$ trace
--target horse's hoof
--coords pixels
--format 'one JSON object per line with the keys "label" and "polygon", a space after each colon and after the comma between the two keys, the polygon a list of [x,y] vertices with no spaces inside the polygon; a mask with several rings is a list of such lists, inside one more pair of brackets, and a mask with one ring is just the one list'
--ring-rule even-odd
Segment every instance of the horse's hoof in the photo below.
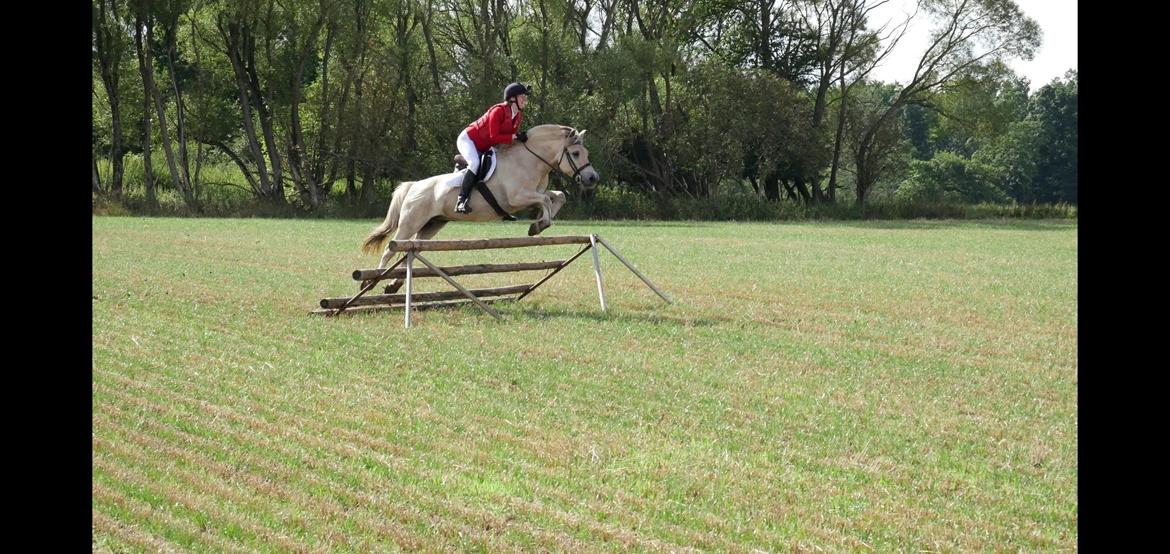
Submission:
{"label": "horse's hoof", "polygon": [[534,236],[540,233],[541,229],[538,227],[536,223],[532,223],[534,224],[531,224],[528,231],[528,235],[530,236]]}

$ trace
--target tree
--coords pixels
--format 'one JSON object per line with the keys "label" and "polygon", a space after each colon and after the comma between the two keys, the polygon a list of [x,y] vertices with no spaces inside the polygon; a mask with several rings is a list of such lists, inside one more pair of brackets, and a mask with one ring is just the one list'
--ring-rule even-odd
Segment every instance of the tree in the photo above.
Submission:
{"label": "tree", "polygon": [[822,76],[830,74],[835,67],[838,90],[838,113],[826,197],[829,202],[836,202],[836,191],[840,188],[839,181],[842,154],[845,148],[847,123],[849,116],[847,109],[850,104],[850,93],[855,85],[865,82],[868,76],[893,50],[904,35],[914,15],[910,15],[902,23],[892,26],[888,23],[869,31],[869,17],[874,10],[882,5],[884,1],[870,3],[864,0],[851,0],[836,4],[829,13],[835,14],[839,11],[837,27],[848,31],[839,40],[839,62],[832,63],[834,48],[828,48],[823,58],[831,61],[822,67]]}
{"label": "tree", "polygon": [[1038,154],[1041,149],[1041,130],[1038,122],[1026,119],[1012,123],[1005,133],[995,140],[979,149],[971,159],[1001,170],[999,188],[1007,193],[1012,199],[1022,203],[1033,203],[1039,201],[1041,193],[1038,189]]}
{"label": "tree", "polygon": [[928,152],[951,151],[969,157],[982,147],[1001,137],[1012,123],[1022,120],[1027,114],[1029,103],[1027,81],[1017,75],[1003,63],[996,63],[974,67],[969,73],[956,77],[953,83],[929,100],[916,105],[921,110],[933,113],[922,115],[932,123],[927,139],[930,143]]}
{"label": "tree", "polygon": [[871,179],[864,193],[858,193],[859,203],[878,182],[877,177],[894,178],[908,161],[912,148],[902,128],[903,121],[897,117],[887,124],[877,124],[890,113],[891,106],[898,96],[896,85],[865,82],[853,87],[855,92],[847,99],[850,116],[844,132],[844,139],[854,164],[854,182],[856,187],[861,188],[862,170],[870,172],[866,175]]}
{"label": "tree", "polygon": [[[250,156],[256,166],[255,175],[241,157],[225,144],[221,143],[217,145],[234,160],[250,183],[257,197],[274,204],[284,204],[282,160],[275,141],[269,99],[260,81],[256,55],[257,30],[263,6],[257,1],[246,1],[235,4],[233,11],[225,8],[216,15],[216,26],[221,40],[219,44],[231,63],[238,93],[244,131]],[[262,151],[254,121],[257,117],[260,121],[265,145]],[[264,46],[272,44],[266,37],[262,37]],[[266,25],[264,31],[272,28]]]}
{"label": "tree", "polygon": [[1036,186],[1038,200],[1042,202],[1060,202],[1077,203],[1078,178],[1078,73],[1074,70],[1066,73],[1064,80],[1058,79],[1040,88],[1033,96],[1028,118],[1037,122],[1039,135],[1037,147]]}
{"label": "tree", "polygon": [[[180,172],[180,164],[185,165],[185,160],[176,158],[175,150],[172,144],[165,99],[156,82],[153,67],[156,21],[162,21],[164,51],[170,46],[166,44],[172,39],[167,34],[173,33],[183,8],[180,2],[151,2],[147,0],[134,0],[131,7],[135,17],[135,28],[136,46],[140,53],[140,68],[144,85],[145,97],[153,99],[157,117],[160,139],[175,188],[182,196],[187,207],[193,211],[199,211],[198,201],[189,183],[189,175],[184,166]],[[179,102],[178,121],[183,122],[182,104],[175,79],[172,74],[172,84]],[[186,149],[182,143],[185,138],[185,128],[180,124],[179,129],[180,156],[185,156]],[[173,69],[173,61],[168,59],[168,65]],[[144,137],[144,146],[150,137]],[[148,156],[150,152],[145,152],[144,157]]]}
{"label": "tree", "polygon": [[878,145],[878,137],[883,128],[896,120],[896,115],[909,103],[926,101],[954,79],[980,66],[1009,57],[1031,58],[1040,41],[1040,31],[1035,22],[1023,14],[1012,0],[931,0],[923,2],[924,8],[942,24],[931,35],[930,43],[922,55],[912,77],[881,114],[868,123],[857,145],[856,163],[857,197],[859,203],[864,203],[868,192],[881,176],[881,166],[873,151]]}
{"label": "tree", "polygon": [[141,120],[141,143],[143,151],[144,183],[148,207],[153,210],[157,205],[157,200],[153,170],[152,149],[152,113],[154,109],[153,100],[154,95],[153,86],[153,69],[148,56],[149,45],[144,43],[144,29],[145,17],[143,13],[144,6],[136,2],[132,11],[132,20],[127,21],[133,25],[133,33],[138,67],[143,89],[143,102]]}
{"label": "tree", "polygon": [[1002,170],[978,160],[972,160],[951,152],[941,152],[929,160],[917,160],[911,163],[910,176],[897,188],[896,197],[901,200],[912,201],[966,203],[989,202],[997,203],[1007,201],[1009,197],[998,185],[1003,181]]}
{"label": "tree", "polygon": [[[120,198],[123,192],[124,160],[122,137],[121,109],[119,85],[120,75],[119,67],[126,47],[124,35],[119,28],[120,17],[118,13],[119,3],[115,0],[96,0],[92,5],[92,35],[93,41],[92,56],[99,69],[111,115],[112,126],[110,138],[110,159],[112,163],[109,192],[116,198]],[[95,192],[100,192],[100,184],[96,176],[96,159],[95,161]]]}

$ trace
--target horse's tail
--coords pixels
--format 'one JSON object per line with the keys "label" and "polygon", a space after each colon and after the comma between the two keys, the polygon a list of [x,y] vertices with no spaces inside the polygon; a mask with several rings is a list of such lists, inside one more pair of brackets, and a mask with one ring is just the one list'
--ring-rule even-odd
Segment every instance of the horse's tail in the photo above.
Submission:
{"label": "horse's tail", "polygon": [[393,193],[391,202],[385,220],[369,234],[362,244],[361,248],[363,253],[373,255],[379,254],[383,244],[390,235],[395,232],[398,226],[401,209],[407,192],[413,182],[402,182]]}

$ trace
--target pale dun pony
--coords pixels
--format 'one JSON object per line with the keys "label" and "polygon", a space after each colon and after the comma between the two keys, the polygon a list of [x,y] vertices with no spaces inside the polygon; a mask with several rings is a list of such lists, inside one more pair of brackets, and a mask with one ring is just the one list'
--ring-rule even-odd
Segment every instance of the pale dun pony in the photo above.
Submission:
{"label": "pale dun pony", "polygon": [[[548,124],[536,126],[527,131],[527,142],[497,146],[496,167],[492,176],[485,183],[503,210],[511,214],[535,206],[540,208],[540,217],[529,226],[528,236],[536,235],[552,225],[552,219],[567,200],[564,192],[547,190],[551,170],[558,170],[574,179],[586,190],[594,189],[600,177],[589,161],[589,154],[583,143],[585,133],[566,126]],[[431,239],[450,221],[493,221],[501,218],[479,192],[473,188],[469,204],[473,212],[465,215],[454,210],[460,187],[448,185],[454,174],[448,173],[421,180],[402,182],[394,192],[385,220],[369,234],[361,245],[365,254],[377,254],[386,240]],[[377,269],[384,269],[394,254],[386,245]],[[396,278],[385,290],[392,293],[403,283]]]}

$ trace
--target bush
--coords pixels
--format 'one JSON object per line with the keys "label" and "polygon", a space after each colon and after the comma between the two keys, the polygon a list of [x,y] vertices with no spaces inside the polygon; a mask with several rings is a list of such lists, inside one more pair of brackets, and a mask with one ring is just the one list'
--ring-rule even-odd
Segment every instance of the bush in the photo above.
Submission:
{"label": "bush", "polygon": [[[894,219],[1056,218],[1077,219],[1077,206],[1065,204],[1022,204],[982,201],[964,201],[954,194],[933,194],[948,189],[975,191],[987,186],[988,173],[982,164],[940,152],[938,163],[916,162],[918,171],[898,187],[896,193],[888,197],[876,197],[865,205],[858,205],[847,194],[832,204],[806,204],[789,200],[774,202],[764,200],[745,182],[728,181],[722,184],[711,198],[669,197],[653,196],[625,184],[605,183],[588,200],[572,186],[568,202],[558,215],[559,219],[598,220],[776,221]],[[157,207],[148,205],[142,180],[142,161],[140,155],[129,154],[126,159],[123,197],[119,203],[102,196],[94,196],[93,215],[151,215],[216,217],[383,218],[396,182],[378,179],[369,205],[353,206],[346,193],[344,180],[336,183],[322,208],[311,212],[293,198],[288,205],[276,206],[256,200],[242,175],[230,164],[215,163],[205,165],[201,172],[202,187],[198,196],[201,212],[193,215],[171,183],[164,159],[155,159]],[[966,180],[957,187],[939,182],[941,175],[957,175]],[[109,175],[109,161],[99,160],[99,171],[104,178]]]}
{"label": "bush", "polygon": [[950,152],[940,152],[928,160],[915,160],[911,164],[909,177],[899,186],[895,194],[895,200],[906,202],[955,203],[1008,202],[1009,195],[998,187],[1004,179],[1002,172],[991,166]]}

